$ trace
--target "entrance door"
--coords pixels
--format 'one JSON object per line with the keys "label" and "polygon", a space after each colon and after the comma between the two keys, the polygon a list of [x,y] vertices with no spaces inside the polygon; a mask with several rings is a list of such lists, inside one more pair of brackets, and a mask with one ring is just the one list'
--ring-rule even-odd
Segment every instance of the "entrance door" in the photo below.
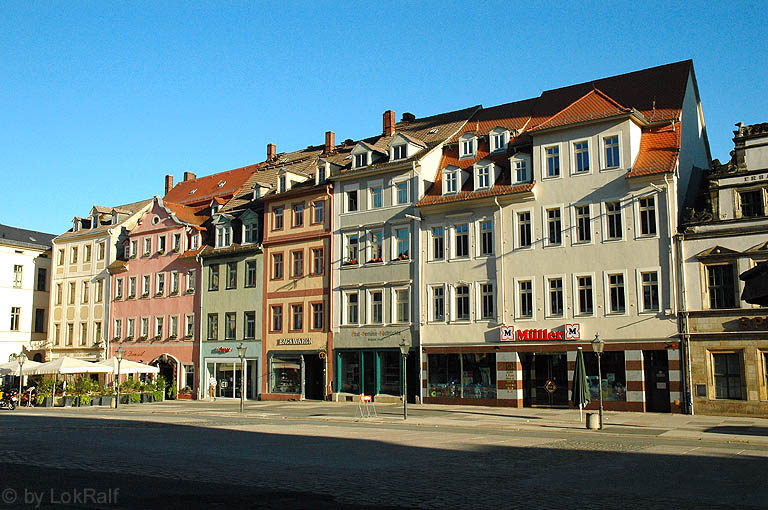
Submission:
{"label": "entrance door", "polygon": [[216,366],[217,392],[217,397],[228,398],[234,398],[234,393],[236,380],[235,379],[235,369],[236,365],[233,363],[217,363]]}
{"label": "entrance door", "polygon": [[666,350],[654,350],[650,351],[643,351],[645,383],[646,411],[653,412],[670,412],[670,393],[668,375],[668,356]]}
{"label": "entrance door", "polygon": [[306,354],[304,357],[305,380],[304,385],[304,398],[310,400],[323,400],[324,396],[324,390],[323,373],[324,361],[320,359],[317,354]]}
{"label": "entrance door", "polygon": [[363,394],[372,396],[378,393],[376,385],[377,378],[376,375],[376,357],[374,352],[362,352],[363,360]]}
{"label": "entrance door", "polygon": [[564,407],[568,406],[568,382],[567,357],[566,353],[542,354],[535,353],[523,355],[523,375],[525,387],[524,406],[543,406]]}

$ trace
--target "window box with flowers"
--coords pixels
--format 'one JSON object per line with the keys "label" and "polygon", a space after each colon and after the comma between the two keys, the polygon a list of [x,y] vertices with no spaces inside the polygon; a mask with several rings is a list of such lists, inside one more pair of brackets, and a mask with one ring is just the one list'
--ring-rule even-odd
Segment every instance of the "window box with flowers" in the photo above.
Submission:
{"label": "window box with flowers", "polygon": [[177,339],[177,335],[176,334],[172,334],[167,338],[172,339]]}
{"label": "window box with flowers", "polygon": [[384,260],[380,257],[376,257],[378,258],[373,258],[368,260],[367,263],[371,264],[372,263],[382,263],[383,261]]}
{"label": "window box with flowers", "polygon": [[161,249],[157,251],[158,255],[163,255],[165,254],[165,250],[163,249]]}
{"label": "window box with flowers", "polygon": [[348,259],[343,262],[343,264],[344,266],[355,265],[359,264],[358,263],[357,259]]}
{"label": "window box with flowers", "polygon": [[398,255],[396,260],[401,261],[405,261],[409,260],[409,257],[407,252],[403,253],[400,253],[402,254]]}
{"label": "window box with flowers", "polygon": [[142,298],[148,298],[149,296],[149,291],[146,291],[142,293]]}
{"label": "window box with flowers", "polygon": [[134,339],[135,338],[131,335],[130,335],[125,338],[125,341],[133,341]]}
{"label": "window box with flowers", "polygon": [[179,294],[178,290],[171,290],[169,294],[171,296],[175,296]]}
{"label": "window box with flowers", "polygon": [[157,334],[154,338],[155,341],[159,341],[162,340],[162,335]]}
{"label": "window box with flowers", "polygon": [[140,336],[139,339],[139,341],[145,341],[147,340],[147,336]]}
{"label": "window box with flowers", "polygon": [[179,247],[174,247],[172,250],[172,252],[177,253],[179,253],[180,250]]}
{"label": "window box with flowers", "polygon": [[132,253],[130,256],[130,259],[136,259],[137,255],[136,253]]}

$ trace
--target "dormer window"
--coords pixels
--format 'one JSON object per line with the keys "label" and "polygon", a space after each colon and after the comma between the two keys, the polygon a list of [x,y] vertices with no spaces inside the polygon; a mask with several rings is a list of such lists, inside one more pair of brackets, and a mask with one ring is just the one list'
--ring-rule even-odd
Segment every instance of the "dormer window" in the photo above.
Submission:
{"label": "dormer window", "polygon": [[367,152],[363,152],[355,155],[354,164],[355,162],[355,168],[358,168],[363,167],[368,165],[368,154]]}
{"label": "dormer window", "polygon": [[473,135],[463,135],[460,139],[459,144],[460,158],[471,157],[476,156],[476,137]]}
{"label": "dormer window", "polygon": [[219,208],[219,204],[218,204],[215,202],[211,204],[211,213],[214,214],[218,212]]}
{"label": "dormer window", "polygon": [[489,136],[491,148],[492,153],[493,152],[506,150],[509,139],[508,132],[506,129],[501,128],[497,128],[490,132]]}
{"label": "dormer window", "polygon": [[317,175],[317,184],[321,184],[325,183],[326,177],[326,168],[325,164],[323,164],[318,166]]}
{"label": "dormer window", "polygon": [[459,182],[460,178],[459,177],[460,169],[456,168],[451,168],[443,170],[443,194],[453,194],[458,192]]}
{"label": "dormer window", "polygon": [[403,144],[401,145],[397,145],[392,147],[392,160],[396,160],[403,159],[407,158],[407,144]]}
{"label": "dormer window", "polygon": [[248,223],[244,223],[243,228],[243,244],[251,244],[256,243],[258,238],[257,223],[255,222],[250,222]]}
{"label": "dormer window", "polygon": [[484,165],[476,168],[476,183],[475,189],[483,189],[490,188],[491,165]]}
{"label": "dormer window", "polygon": [[281,175],[279,178],[279,191],[280,193],[284,193],[287,189],[287,179],[285,175]]}
{"label": "dormer window", "polygon": [[227,247],[231,245],[232,232],[229,224],[224,225],[216,227],[216,248],[220,248]]}

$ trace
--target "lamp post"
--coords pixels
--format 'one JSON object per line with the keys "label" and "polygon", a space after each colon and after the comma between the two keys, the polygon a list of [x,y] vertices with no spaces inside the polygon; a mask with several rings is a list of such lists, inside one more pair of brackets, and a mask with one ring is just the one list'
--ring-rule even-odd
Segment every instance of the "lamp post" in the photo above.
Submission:
{"label": "lamp post", "polygon": [[400,350],[402,358],[403,368],[402,372],[403,376],[403,416],[404,420],[407,420],[407,376],[406,361],[410,346],[404,338],[399,345]]}
{"label": "lamp post", "polygon": [[237,348],[237,352],[240,359],[241,364],[240,393],[240,412],[243,413],[244,411],[244,396],[245,389],[244,385],[245,373],[245,366],[244,364],[247,347],[241,342]]}
{"label": "lamp post", "polygon": [[26,354],[22,351],[16,358],[19,365],[19,389],[18,400],[20,406],[22,399],[23,383],[23,365],[27,359]]}
{"label": "lamp post", "polygon": [[119,389],[120,380],[119,382],[120,368],[121,362],[124,356],[124,350],[122,346],[116,350],[115,358],[116,356],[117,362],[116,389],[116,397],[115,407],[116,409],[119,405],[120,396]]}
{"label": "lamp post", "polygon": [[605,343],[599,336],[600,335],[596,333],[593,341],[591,342],[593,350],[597,354],[598,360],[598,382],[599,404],[599,429],[603,430],[603,406],[602,385],[601,362],[601,356],[603,352]]}

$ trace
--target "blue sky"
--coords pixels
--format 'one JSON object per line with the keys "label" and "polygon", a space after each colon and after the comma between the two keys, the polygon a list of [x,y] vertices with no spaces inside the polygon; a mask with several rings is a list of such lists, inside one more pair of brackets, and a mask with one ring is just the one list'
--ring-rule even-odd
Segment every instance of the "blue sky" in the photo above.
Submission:
{"label": "blue sky", "polygon": [[323,142],[325,130],[335,130],[337,140],[369,136],[381,130],[381,113],[388,109],[424,116],[478,104],[486,106],[537,96],[544,90],[680,60],[693,58],[713,157],[728,160],[734,122],[768,122],[768,59],[765,15],[759,3],[645,3],[593,3],[429,2],[401,3],[379,2],[209,2],[201,6],[183,2],[17,2],[4,3],[0,20],[0,169],[8,192],[0,207],[0,223],[53,233],[66,231],[74,215],[86,215],[93,204],[116,205],[163,194],[163,176],[169,172],[178,180],[186,169],[204,175],[262,161],[269,141],[284,152]]}

